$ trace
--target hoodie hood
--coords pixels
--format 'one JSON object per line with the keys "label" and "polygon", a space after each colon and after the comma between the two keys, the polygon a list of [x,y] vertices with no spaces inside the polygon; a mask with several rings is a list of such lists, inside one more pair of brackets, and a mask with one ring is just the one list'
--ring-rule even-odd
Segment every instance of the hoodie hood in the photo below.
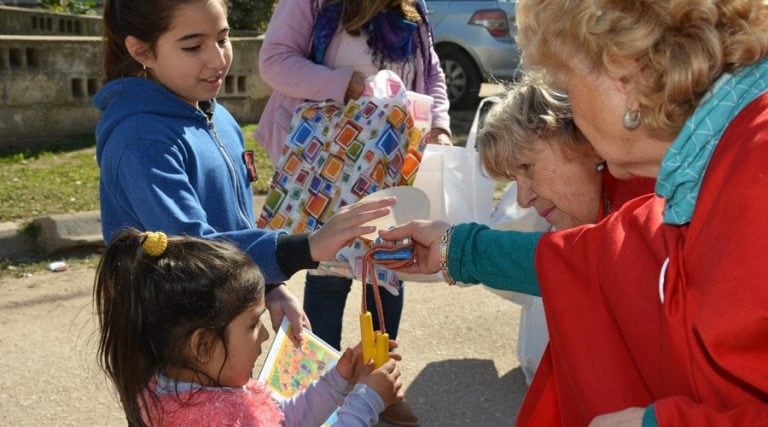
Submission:
{"label": "hoodie hood", "polygon": [[185,102],[163,86],[153,81],[144,78],[128,77],[111,81],[102,87],[94,97],[92,102],[94,107],[101,111],[102,115],[96,128],[97,159],[100,159],[105,145],[114,131],[124,120],[144,114],[186,120],[201,120],[201,124],[205,124],[208,120],[202,111]]}

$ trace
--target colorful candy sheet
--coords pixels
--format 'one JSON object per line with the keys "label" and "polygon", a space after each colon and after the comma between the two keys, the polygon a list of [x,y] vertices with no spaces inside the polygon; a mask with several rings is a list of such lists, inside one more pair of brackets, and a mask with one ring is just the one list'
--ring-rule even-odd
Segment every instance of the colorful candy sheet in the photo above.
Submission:
{"label": "colorful candy sheet", "polygon": [[[319,378],[328,370],[335,366],[341,355],[338,351],[308,330],[303,331],[303,340],[301,345],[297,346],[288,338],[292,333],[292,327],[286,318],[284,317],[272,343],[257,381],[266,385],[275,399],[281,402],[298,394]],[[322,426],[331,426],[336,418],[336,410],[330,417]]]}

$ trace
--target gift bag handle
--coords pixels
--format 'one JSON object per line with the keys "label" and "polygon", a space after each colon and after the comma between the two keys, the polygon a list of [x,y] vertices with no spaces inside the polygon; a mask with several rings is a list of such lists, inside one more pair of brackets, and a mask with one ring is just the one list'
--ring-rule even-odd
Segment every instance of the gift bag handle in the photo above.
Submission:
{"label": "gift bag handle", "polygon": [[466,147],[465,145],[466,150],[476,150],[476,142],[480,118],[480,114],[483,108],[487,103],[496,104],[501,102],[501,98],[497,96],[491,96],[483,99],[479,104],[476,110],[474,118],[472,123],[470,129],[467,140]]}

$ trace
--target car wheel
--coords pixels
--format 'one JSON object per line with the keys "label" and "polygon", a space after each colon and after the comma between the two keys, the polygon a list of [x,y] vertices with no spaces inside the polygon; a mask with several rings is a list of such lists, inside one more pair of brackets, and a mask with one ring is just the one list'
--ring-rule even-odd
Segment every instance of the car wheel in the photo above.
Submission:
{"label": "car wheel", "polygon": [[460,109],[473,108],[477,105],[481,83],[480,74],[474,62],[469,55],[462,51],[453,47],[437,48],[436,50],[440,61],[441,67],[445,75],[448,97],[451,107]]}

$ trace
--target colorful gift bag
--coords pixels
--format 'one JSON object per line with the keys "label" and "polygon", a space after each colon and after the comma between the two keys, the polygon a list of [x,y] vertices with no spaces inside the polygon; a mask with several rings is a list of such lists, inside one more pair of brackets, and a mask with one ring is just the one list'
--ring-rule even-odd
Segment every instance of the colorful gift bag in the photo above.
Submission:
{"label": "colorful gift bag", "polygon": [[287,230],[293,234],[312,231],[320,227],[341,207],[356,202],[366,195],[387,187],[412,184],[426,143],[426,136],[430,129],[432,98],[407,91],[399,77],[395,73],[385,70],[367,80],[363,96],[343,106],[335,102],[303,103],[295,111],[288,136],[282,150],[258,225],[263,228]]}

